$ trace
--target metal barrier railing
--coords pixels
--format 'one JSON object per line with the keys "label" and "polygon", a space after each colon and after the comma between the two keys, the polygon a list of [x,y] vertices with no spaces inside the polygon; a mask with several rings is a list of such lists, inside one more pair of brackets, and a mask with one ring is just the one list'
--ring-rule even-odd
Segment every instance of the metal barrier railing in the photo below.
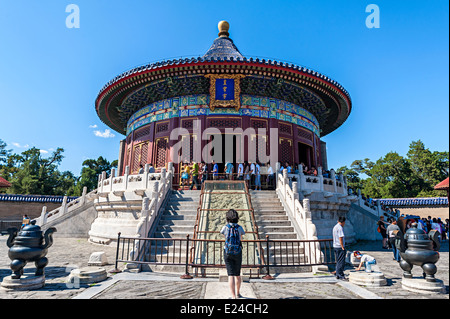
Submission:
{"label": "metal barrier railing", "polygon": [[[115,272],[119,272],[118,262],[126,263],[160,265],[185,266],[185,272],[180,278],[192,278],[188,267],[204,269],[209,268],[224,268],[223,250],[224,240],[191,239],[189,235],[185,238],[144,238],[122,237],[119,232],[117,243],[115,266]],[[268,235],[265,240],[242,240],[243,251],[256,253],[260,252],[261,256],[248,253],[242,261],[242,268],[256,268],[261,271],[265,268],[265,275],[262,279],[274,279],[270,274],[270,267],[300,267],[336,264],[334,256],[331,239],[313,240],[270,240]],[[190,251],[196,247],[200,249],[205,249],[205,258],[198,260],[190,259]],[[259,250],[254,248],[259,245]]]}

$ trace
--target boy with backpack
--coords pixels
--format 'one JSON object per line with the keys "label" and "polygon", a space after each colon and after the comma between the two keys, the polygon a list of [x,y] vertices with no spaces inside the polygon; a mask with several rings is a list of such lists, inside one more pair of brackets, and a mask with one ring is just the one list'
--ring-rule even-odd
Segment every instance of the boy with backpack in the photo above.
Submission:
{"label": "boy with backpack", "polygon": [[230,209],[226,214],[227,225],[223,226],[222,230],[219,232],[225,236],[224,254],[224,258],[227,270],[229,285],[233,299],[241,298],[240,292],[241,280],[240,273],[242,262],[242,242],[241,244],[242,237],[245,233],[244,229],[238,224],[239,218],[238,213],[234,209]]}

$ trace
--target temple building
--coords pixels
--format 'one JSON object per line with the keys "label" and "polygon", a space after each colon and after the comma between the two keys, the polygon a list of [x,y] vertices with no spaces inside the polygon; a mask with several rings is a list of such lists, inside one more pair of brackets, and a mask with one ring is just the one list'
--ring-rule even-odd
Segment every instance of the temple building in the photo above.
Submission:
{"label": "temple building", "polygon": [[[137,173],[141,167],[150,162],[157,170],[170,162],[179,163],[174,158],[173,148],[179,142],[185,143],[191,151],[188,156],[181,157],[183,162],[193,160],[194,143],[199,143],[201,150],[219,135],[224,139],[227,128],[245,130],[252,127],[257,133],[247,137],[243,153],[235,146],[232,155],[223,149],[222,160],[215,161],[224,167],[225,155],[230,156],[233,163],[249,159],[248,143],[255,140],[261,129],[265,129],[261,140],[266,142],[266,150],[257,143],[256,155],[258,160],[272,149],[276,151],[278,162],[291,165],[302,163],[307,166],[327,168],[326,144],[320,139],[341,126],[349,116],[352,106],[350,95],[339,83],[316,71],[300,66],[268,59],[246,57],[242,54],[229,36],[229,23],[222,20],[218,25],[220,34],[202,57],[170,60],[140,66],[119,75],[110,81],[101,89],[95,102],[96,112],[104,124],[126,137],[120,145],[118,174],[123,174],[126,166],[130,168],[130,174]],[[186,133],[175,139],[170,138],[171,131],[182,127]],[[198,133],[207,128],[215,128],[217,133],[201,138]],[[276,132],[277,137],[271,139],[271,132]],[[179,164],[174,164],[175,171],[179,172]],[[210,159],[200,158],[208,163]],[[235,137],[233,146],[237,145]]]}

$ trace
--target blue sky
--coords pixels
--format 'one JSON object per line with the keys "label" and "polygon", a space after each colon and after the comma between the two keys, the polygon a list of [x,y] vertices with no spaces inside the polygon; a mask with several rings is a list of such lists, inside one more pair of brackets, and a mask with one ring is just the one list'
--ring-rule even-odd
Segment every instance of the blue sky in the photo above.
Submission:
{"label": "blue sky", "polygon": [[[247,1],[205,1],[45,0],[0,0],[0,137],[14,152],[19,153],[33,146],[42,150],[45,157],[58,147],[66,149],[60,170],[69,170],[78,176],[84,159],[103,156],[111,161],[118,158],[119,142],[124,136],[112,130],[109,135],[106,127],[97,117],[94,107],[95,98],[103,85],[120,73],[136,66],[159,60],[183,56],[199,56],[204,54],[217,36],[217,23],[221,20],[229,21],[231,38],[245,56],[262,56],[290,62],[317,70],[342,84],[352,97],[353,110],[347,121],[336,131],[322,138],[328,144],[328,166],[336,168],[367,157],[375,161],[391,150],[405,156],[411,141],[421,139],[431,151],[449,151],[449,4],[447,0],[420,1],[387,0]],[[74,3],[80,8],[80,28],[66,28],[66,7]],[[366,28],[366,7],[374,3],[380,8],[380,28]]]}

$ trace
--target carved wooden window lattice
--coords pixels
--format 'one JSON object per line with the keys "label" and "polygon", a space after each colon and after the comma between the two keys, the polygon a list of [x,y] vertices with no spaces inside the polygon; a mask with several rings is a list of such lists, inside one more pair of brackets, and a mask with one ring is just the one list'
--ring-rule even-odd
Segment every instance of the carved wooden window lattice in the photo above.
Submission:
{"label": "carved wooden window lattice", "polygon": [[193,120],[182,120],[182,128],[189,129],[193,129]]}
{"label": "carved wooden window lattice", "polygon": [[286,163],[284,162],[289,162],[292,166],[292,140],[288,139],[280,138],[279,145],[280,143],[280,154],[279,158],[282,164]]}
{"label": "carved wooden window lattice", "polygon": [[169,127],[169,123],[167,122],[165,123],[163,123],[157,124],[156,129],[156,133],[158,133],[168,131]]}
{"label": "carved wooden window lattice", "polygon": [[252,138],[252,143],[255,143],[256,156],[256,160],[260,162],[265,162],[264,158],[265,159],[267,155],[268,146],[267,139],[267,135],[257,135]]}
{"label": "carved wooden window lattice", "polygon": [[132,160],[132,172],[136,174],[139,170],[141,165],[144,166],[147,164],[148,154],[148,148],[149,142],[143,142],[145,143],[141,143],[134,146]]}
{"label": "carved wooden window lattice", "polygon": [[149,134],[150,132],[150,128],[148,127],[141,129],[137,131],[134,135],[134,139],[135,141]]}
{"label": "carved wooden window lattice", "polygon": [[[182,162],[184,163],[189,162],[193,160],[194,144],[194,137],[191,135],[187,136],[187,135],[183,136],[182,135],[182,139],[181,144],[182,142],[181,154],[179,154]],[[189,154],[182,154],[182,151],[189,149]]]}
{"label": "carved wooden window lattice", "polygon": [[156,140],[156,150],[155,161],[156,167],[164,167],[166,163],[168,144],[168,139],[166,136],[165,138],[161,138]]}
{"label": "carved wooden window lattice", "polygon": [[255,129],[257,131],[258,128],[263,128],[267,129],[267,125],[266,121],[256,120],[251,120],[251,127]]}
{"label": "carved wooden window lattice", "polygon": [[313,138],[312,133],[306,131],[302,129],[298,128],[298,137],[300,137],[307,140],[312,141]]}
{"label": "carved wooden window lattice", "polygon": [[279,125],[279,129],[280,133],[284,133],[290,135],[292,135],[292,127],[289,125],[284,124],[280,123]]}
{"label": "carved wooden window lattice", "polygon": [[240,127],[240,121],[236,119],[229,119],[221,118],[219,119],[210,119],[209,122],[209,127],[216,127],[231,128],[235,128]]}

